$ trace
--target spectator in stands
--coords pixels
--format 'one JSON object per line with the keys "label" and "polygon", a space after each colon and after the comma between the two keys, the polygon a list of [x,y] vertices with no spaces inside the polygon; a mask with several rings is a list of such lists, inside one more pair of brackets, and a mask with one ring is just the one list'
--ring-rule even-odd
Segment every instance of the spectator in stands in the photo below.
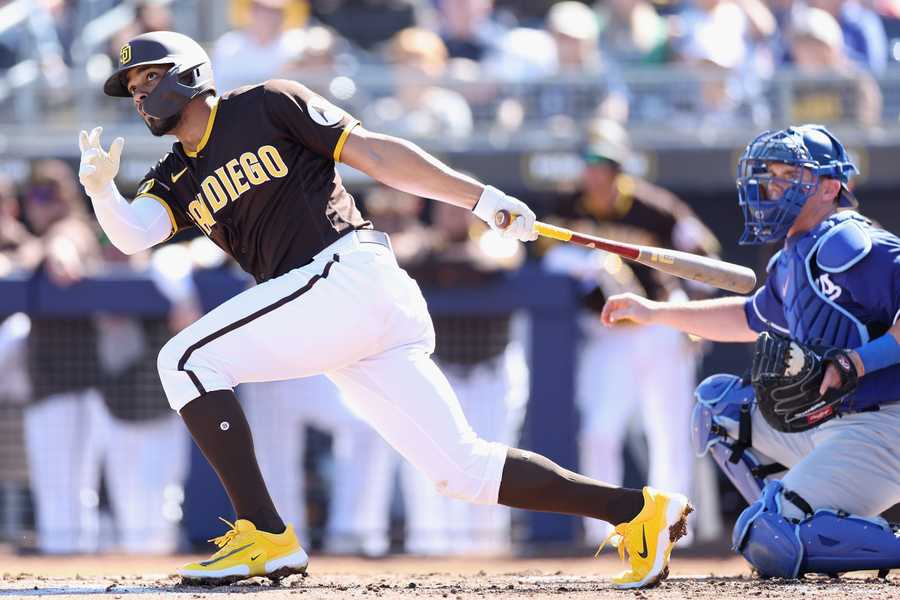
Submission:
{"label": "spectator in stands", "polygon": [[503,27],[492,18],[493,8],[493,0],[438,0],[440,34],[451,58],[464,58],[479,62],[489,54],[496,51],[496,46],[504,31]]}
{"label": "spectator in stands", "polygon": [[547,15],[546,26],[553,39],[557,56],[555,75],[570,77],[562,86],[544,87],[538,99],[540,113],[545,116],[587,117],[601,116],[621,121],[628,120],[628,101],[626,88],[614,65],[600,53],[599,38],[599,26],[596,13],[587,5],[571,0],[554,4]]}
{"label": "spectator in stands", "polygon": [[363,121],[397,135],[414,138],[431,137],[461,138],[470,134],[473,128],[473,119],[470,107],[464,97],[459,93],[439,85],[446,72],[448,54],[443,42],[437,34],[422,28],[407,28],[395,35],[387,46],[386,59],[392,66],[396,85],[393,95],[376,101],[364,114]]}
{"label": "spectator in stands", "polygon": [[221,93],[243,85],[256,84],[279,75],[302,58],[307,42],[307,33],[301,28],[285,28],[288,0],[251,0],[245,19],[237,29],[228,32],[218,39],[212,51],[212,61],[216,66],[216,84]]}
{"label": "spectator in stands", "polygon": [[828,12],[815,8],[805,8],[795,11],[788,37],[790,55],[799,73],[807,78],[794,83],[792,113],[794,118],[802,122],[830,123],[848,121],[870,126],[878,123],[881,118],[882,99],[880,90],[873,77],[850,59],[846,53],[843,36],[839,24]]}
{"label": "spectator in stands", "polygon": [[[690,444],[690,419],[696,375],[697,351],[684,335],[667,327],[623,327],[611,330],[602,326],[598,318],[606,297],[629,290],[652,299],[687,298],[689,293],[704,293],[703,288],[690,289],[679,279],[612,255],[567,244],[551,245],[543,260],[549,270],[570,275],[579,282],[584,295],[580,320],[584,338],[579,354],[576,379],[576,401],[581,413],[580,468],[591,476],[615,485],[623,482],[623,445],[631,416],[639,410],[649,449],[649,471],[647,478],[651,486],[691,493],[694,459]],[[671,248],[707,255],[718,253],[718,242],[688,206],[669,192],[624,171],[632,156],[626,131],[615,121],[601,120],[592,124],[581,184],[574,193],[560,196],[556,218],[576,230],[622,241]],[[608,535],[610,526],[602,522],[584,520],[587,544],[598,544]]]}
{"label": "spectator in stands", "polygon": [[[70,72],[67,64],[70,39],[61,37],[65,28],[72,25],[62,18],[68,7],[60,0],[50,0],[43,2],[21,3],[24,13],[18,21],[8,22],[0,22],[0,72],[28,60],[35,61],[43,87],[43,96],[45,101],[56,102],[66,101],[71,95]],[[18,11],[12,10],[7,14],[11,17],[16,17]]]}
{"label": "spectator in stands", "polygon": [[676,44],[678,60],[697,74],[696,80],[686,78],[682,81],[690,85],[674,103],[677,115],[676,124],[687,129],[703,128],[705,132],[715,132],[723,128],[732,128],[748,122],[761,126],[767,123],[770,117],[770,111],[763,94],[763,80],[773,73],[772,43],[776,28],[775,16],[758,0],[698,0],[681,13],[683,31]]}
{"label": "spectator in stands", "polygon": [[366,50],[372,50],[395,36],[405,28],[424,26],[432,17],[431,3],[418,0],[331,0],[327,2],[315,2],[313,15],[322,23],[332,28],[341,36],[351,41],[356,45]]}
{"label": "spectator in stands", "polygon": [[20,221],[20,210],[15,185],[11,177],[0,173],[0,277],[15,270],[35,268],[40,259],[40,254],[34,238]]}
{"label": "spectator in stands", "polygon": [[600,39],[601,48],[605,54],[622,66],[656,65],[666,63],[670,58],[669,28],[666,19],[659,15],[652,2],[648,0],[611,0],[607,3],[603,3],[601,16],[602,28]]}
{"label": "spectator in stands", "polygon": [[137,0],[134,4],[134,20],[110,38],[109,55],[117,62],[121,47],[129,40],[136,36],[147,32],[173,29],[173,17],[170,6],[172,0]]}
{"label": "spectator in stands", "polygon": [[[33,390],[33,402],[25,411],[24,426],[32,493],[36,512],[37,548],[44,553],[71,553],[97,550],[99,541],[98,495],[100,472],[100,453],[105,437],[105,410],[97,388],[99,381],[96,328],[91,317],[56,317],[33,315],[28,347],[27,365]],[[39,279],[44,276],[57,285],[66,286],[77,281],[100,262],[100,254],[97,233],[90,223],[71,168],[61,161],[43,160],[35,163],[23,192],[25,217],[40,241],[41,263],[34,276]]]}
{"label": "spectator in stands", "polygon": [[887,38],[883,23],[877,13],[858,0],[809,0],[809,6],[825,11],[838,22],[841,31],[847,57],[855,63],[872,73],[879,75],[884,72],[889,56]]}

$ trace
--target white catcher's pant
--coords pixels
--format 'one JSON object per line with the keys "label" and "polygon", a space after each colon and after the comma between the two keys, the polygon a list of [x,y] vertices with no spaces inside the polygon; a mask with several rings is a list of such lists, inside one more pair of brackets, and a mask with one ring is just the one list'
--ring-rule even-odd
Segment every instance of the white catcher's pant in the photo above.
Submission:
{"label": "white catcher's pant", "polygon": [[[588,476],[620,486],[623,478],[623,447],[630,420],[637,410],[647,439],[649,452],[648,486],[686,494],[690,493],[694,461],[690,438],[690,419],[695,381],[695,358],[684,335],[670,328],[659,326],[625,326],[605,329],[594,315],[586,325],[587,337],[580,353],[576,384],[576,397],[581,416],[580,450],[581,472]],[[585,535],[587,543],[600,543],[608,534],[612,526],[602,521],[584,518]]]}
{"label": "white catcher's pant", "polygon": [[507,446],[481,440],[469,426],[452,389],[430,357],[434,347],[434,330],[418,285],[398,266],[392,253],[380,244],[360,243],[352,232],[322,251],[312,263],[250,289],[224,303],[175,336],[162,348],[158,361],[161,379],[172,407],[177,411],[204,392],[231,388],[240,383],[290,379],[324,373],[336,383],[350,407],[378,431],[381,436],[429,478],[443,494],[480,503],[496,504]]}

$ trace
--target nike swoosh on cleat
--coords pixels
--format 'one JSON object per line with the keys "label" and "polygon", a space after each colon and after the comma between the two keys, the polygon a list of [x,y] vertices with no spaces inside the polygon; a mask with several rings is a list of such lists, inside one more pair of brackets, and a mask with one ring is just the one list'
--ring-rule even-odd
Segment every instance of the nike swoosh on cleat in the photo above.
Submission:
{"label": "nike swoosh on cleat", "polygon": [[648,555],[648,549],[647,545],[646,536],[645,526],[642,525],[642,536],[643,550],[637,554],[642,558],[646,559]]}
{"label": "nike swoosh on cleat", "polygon": [[262,555],[262,553],[256,555],[251,557],[250,560],[253,561],[254,561]]}
{"label": "nike swoosh on cleat", "polygon": [[177,182],[187,170],[186,166],[183,170],[178,173],[171,176],[171,181],[173,184]]}
{"label": "nike swoosh on cleat", "polygon": [[200,565],[205,567],[213,564],[240,552],[253,545],[253,542],[248,544],[240,547],[218,558],[205,561],[199,563]]}

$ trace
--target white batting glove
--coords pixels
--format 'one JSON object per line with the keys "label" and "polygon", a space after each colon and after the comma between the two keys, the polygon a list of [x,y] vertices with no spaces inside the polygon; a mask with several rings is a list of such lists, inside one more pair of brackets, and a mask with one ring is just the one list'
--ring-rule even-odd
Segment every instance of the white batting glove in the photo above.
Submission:
{"label": "white batting glove", "polygon": [[81,153],[81,159],[78,178],[89,196],[100,194],[107,190],[117,174],[120,166],[120,159],[124,143],[124,138],[118,137],[113,141],[108,152],[103,149],[100,142],[102,127],[95,127],[90,134],[82,130],[79,135],[79,146]]}
{"label": "white batting glove", "polygon": [[[539,236],[534,229],[536,214],[523,202],[513,197],[507,195],[500,190],[492,186],[485,186],[478,202],[473,209],[473,213],[487,223],[491,228],[499,233],[501,237],[516,239],[520,241],[533,241]],[[504,209],[515,216],[514,221],[505,227],[498,226],[495,219],[496,213]]]}

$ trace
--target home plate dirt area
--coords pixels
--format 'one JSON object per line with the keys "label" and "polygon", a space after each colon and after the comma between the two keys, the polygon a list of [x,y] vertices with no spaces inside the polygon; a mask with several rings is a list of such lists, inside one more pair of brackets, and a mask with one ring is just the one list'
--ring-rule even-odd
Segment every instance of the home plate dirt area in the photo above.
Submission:
{"label": "home plate dirt area", "polygon": [[606,553],[599,558],[459,558],[445,559],[398,557],[374,560],[313,555],[308,576],[293,576],[274,583],[260,577],[233,585],[213,587],[186,586],[167,572],[196,557],[143,557],[112,555],[81,557],[25,557],[0,553],[0,597],[31,597],[121,599],[155,598],[188,599],[214,599],[230,596],[276,600],[284,598],[325,599],[339,598],[388,599],[441,598],[460,599],[499,598],[505,600],[552,597],[596,600],[604,598],[752,600],[756,598],[827,599],[866,599],[887,600],[900,597],[900,572],[879,580],[874,572],[861,572],[835,579],[811,576],[799,581],[759,580],[740,558],[722,553],[722,557],[676,556],[671,565],[671,576],[655,589],[622,591],[612,590],[609,579],[622,568],[617,556]]}

